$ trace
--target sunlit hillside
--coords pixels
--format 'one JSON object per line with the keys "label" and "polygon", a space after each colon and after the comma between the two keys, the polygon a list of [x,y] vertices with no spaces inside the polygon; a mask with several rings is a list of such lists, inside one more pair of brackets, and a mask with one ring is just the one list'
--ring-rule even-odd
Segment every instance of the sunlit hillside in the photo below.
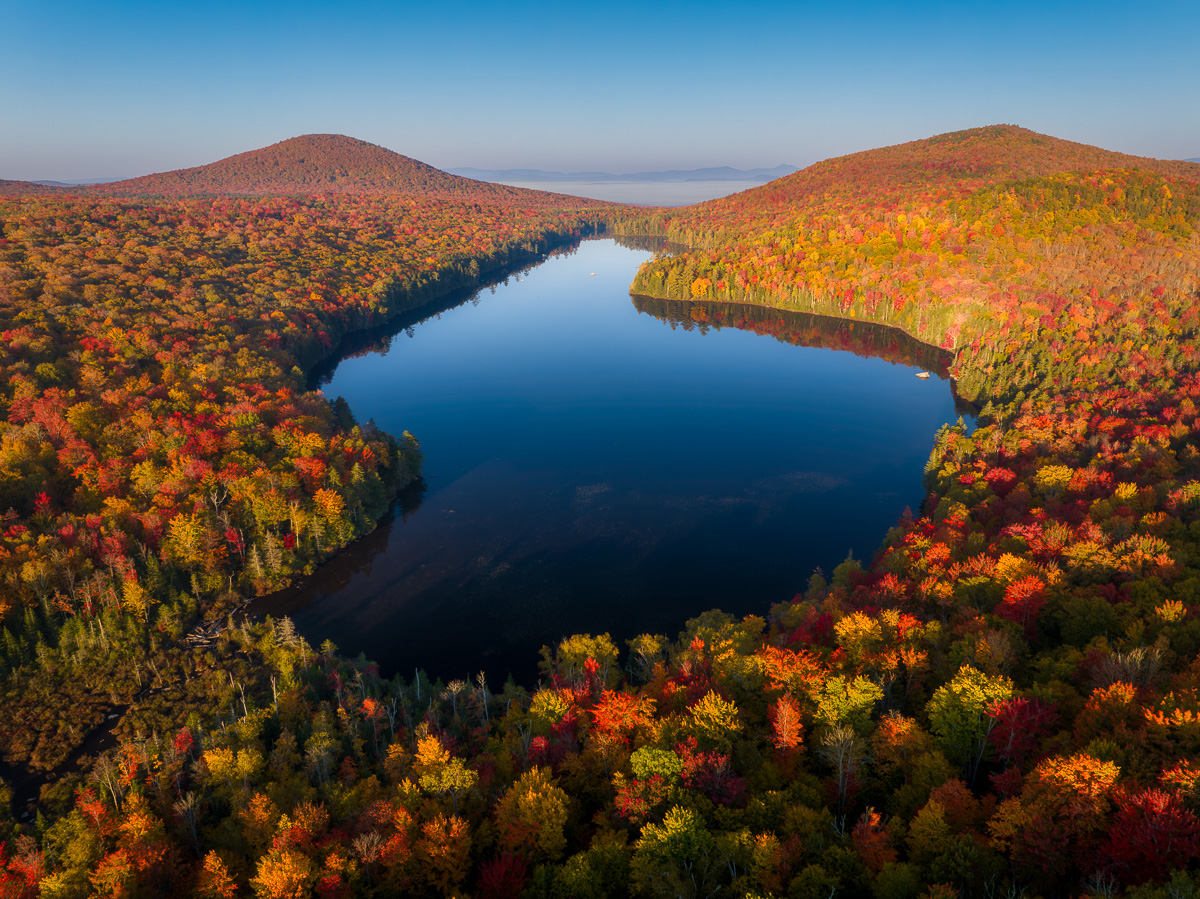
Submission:
{"label": "sunlit hillside", "polygon": [[511,203],[542,207],[569,202],[579,206],[604,204],[577,198],[566,200],[559,195],[478,181],[449,174],[417,160],[355,138],[334,134],[303,135],[201,166],[80,188],[81,192],[94,196],[300,195],[384,195],[454,199],[466,202]]}
{"label": "sunlit hillside", "polygon": [[[1141,342],[1123,345],[1143,329],[1163,340],[1190,321],[1200,257],[1194,235],[1200,208],[1200,164],[1133,157],[1043,136],[1013,126],[993,126],[828,160],[756,189],[686,209],[661,212],[635,227],[662,233],[692,249],[649,264],[635,282],[634,291],[663,297],[751,302],[893,324],[918,338],[959,353],[955,370],[964,394],[985,402],[1033,385],[1042,378],[1111,377],[1116,364],[1140,364]],[[1177,345],[1165,349],[1171,356],[1191,349]]]}

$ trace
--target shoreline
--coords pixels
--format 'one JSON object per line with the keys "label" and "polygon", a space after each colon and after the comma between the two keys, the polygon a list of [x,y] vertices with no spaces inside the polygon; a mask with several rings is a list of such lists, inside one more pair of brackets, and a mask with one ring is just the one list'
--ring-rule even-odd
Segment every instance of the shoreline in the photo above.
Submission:
{"label": "shoreline", "polygon": [[[464,303],[483,289],[502,283],[515,273],[543,263],[559,249],[576,245],[587,239],[600,239],[608,226],[601,224],[579,234],[569,234],[535,252],[518,253],[519,247],[509,251],[507,260],[499,265],[481,271],[470,284],[454,284],[411,305],[403,304],[391,310],[383,321],[345,331],[330,351],[308,367],[305,373],[305,391],[323,393],[321,386],[331,378],[338,365],[352,352],[367,351],[377,342],[389,339],[405,329]],[[389,484],[388,508],[369,530],[339,547],[313,567],[312,571],[295,576],[284,585],[261,595],[241,597],[236,605],[224,607],[219,605],[212,607],[213,617],[202,620],[202,627],[242,611],[256,620],[264,620],[270,613],[257,611],[255,606],[293,590],[350,549],[377,532],[381,522],[394,514],[403,492],[422,481],[420,470],[412,477]],[[385,288],[385,293],[403,290],[393,284]],[[394,441],[396,436],[385,431]],[[402,323],[411,318],[411,324]]]}
{"label": "shoreline", "polygon": [[[958,349],[946,349],[911,333],[900,325],[813,309],[804,309],[778,303],[759,301],[750,296],[725,299],[718,297],[677,297],[634,288],[631,283],[630,294],[659,300],[692,303],[712,302],[806,314],[839,321],[860,323],[895,331],[916,342],[942,353],[948,353],[952,358],[949,368],[958,360]],[[659,240],[687,252],[696,252],[702,248],[680,242],[663,233],[625,233],[613,230],[611,235],[616,239]],[[977,397],[970,397],[957,393],[958,378],[951,375],[949,379],[956,398],[978,409],[983,409]],[[814,296],[813,301],[820,299]]]}

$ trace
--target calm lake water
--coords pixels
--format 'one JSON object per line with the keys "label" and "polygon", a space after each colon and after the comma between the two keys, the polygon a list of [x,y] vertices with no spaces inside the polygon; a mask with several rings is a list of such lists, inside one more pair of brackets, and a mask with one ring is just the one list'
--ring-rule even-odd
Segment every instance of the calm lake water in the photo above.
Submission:
{"label": "calm lake water", "polygon": [[[485,672],[494,684],[511,672],[525,685],[535,682],[539,647],[570,634],[610,632],[618,642],[645,631],[677,636],[687,618],[714,607],[739,615],[759,613],[799,592],[817,566],[828,573],[849,554],[868,560],[892,523],[922,500],[921,474],[937,428],[958,416],[949,383],[937,376],[946,357],[885,329],[749,307],[683,304],[629,297],[628,286],[648,252],[590,240],[496,286],[388,336],[363,338],[322,387],[329,397],[345,396],[359,420],[418,435],[426,457],[425,475],[377,530],[298,586],[258,602],[258,612],[290,615],[313,645],[330,638],[347,654],[360,653],[410,677],[416,666],[447,679]],[[921,369],[936,372],[927,382],[913,376]]]}

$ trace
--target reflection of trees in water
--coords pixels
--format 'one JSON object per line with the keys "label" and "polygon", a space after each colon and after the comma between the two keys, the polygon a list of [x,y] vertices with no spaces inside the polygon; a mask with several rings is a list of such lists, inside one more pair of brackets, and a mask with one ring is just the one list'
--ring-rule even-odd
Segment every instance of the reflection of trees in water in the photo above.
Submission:
{"label": "reflection of trees in water", "polygon": [[639,311],[686,330],[695,329],[703,333],[712,328],[730,327],[770,336],[793,345],[848,351],[860,356],[883,359],[893,363],[925,369],[943,378],[947,377],[952,354],[916,340],[902,331],[877,324],[759,306],[704,301],[692,302],[633,296],[633,304]]}
{"label": "reflection of trees in water", "polygon": [[420,509],[428,488],[423,478],[418,478],[399,492],[389,508],[381,517],[375,530],[357,540],[318,568],[311,576],[302,578],[288,588],[260,597],[252,603],[251,611],[263,615],[281,616],[295,614],[323,596],[335,595],[346,589],[356,575],[370,575],[375,560],[387,552],[393,527],[398,521],[405,522]]}
{"label": "reflection of trees in water", "polygon": [[308,375],[308,390],[317,389],[331,381],[338,365],[344,360],[372,354],[385,354],[390,350],[393,339],[403,332],[412,338],[416,326],[469,302],[477,306],[485,289],[494,294],[497,287],[507,286],[512,278],[524,276],[551,258],[574,255],[579,247],[579,240],[555,248],[523,264],[499,269],[482,276],[478,285],[451,291],[423,305],[397,314],[378,326],[348,333],[342,339],[336,352],[313,368]]}
{"label": "reflection of trees in water", "polygon": [[[877,358],[896,364],[920,368],[945,379],[949,377],[949,367],[954,358],[952,353],[922,342],[895,328],[877,324],[762,306],[706,301],[692,302],[633,295],[632,302],[637,310],[666,322],[672,327],[701,331],[729,327],[769,336],[788,344],[850,352],[862,357]],[[978,410],[954,391],[956,412],[972,415]]]}
{"label": "reflection of trees in water", "polygon": [[395,514],[399,514],[401,521],[406,521],[419,510],[424,500],[427,488],[424,478],[417,478],[406,487],[399,492],[394,503],[393,511],[389,513],[393,518]]}
{"label": "reflection of trees in water", "polygon": [[626,235],[607,234],[606,238],[611,239],[618,245],[628,249],[651,252],[660,255],[671,255],[689,250],[686,245],[671,242],[666,237],[650,236]]}

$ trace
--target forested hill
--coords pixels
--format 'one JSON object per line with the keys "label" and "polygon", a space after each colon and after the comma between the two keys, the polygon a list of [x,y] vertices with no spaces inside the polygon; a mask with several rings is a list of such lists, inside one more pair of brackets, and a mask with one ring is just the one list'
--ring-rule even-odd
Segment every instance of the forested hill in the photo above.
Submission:
{"label": "forested hill", "polygon": [[59,188],[43,185],[28,181],[0,179],[0,196],[52,195],[57,192],[61,192]]}
{"label": "forested hill", "polygon": [[937,135],[929,138],[828,159],[757,188],[698,205],[711,214],[752,213],[764,207],[811,202],[822,199],[858,197],[876,204],[889,197],[933,199],[950,194],[961,194],[991,183],[1078,171],[1130,169],[1157,173],[1168,177],[1200,181],[1200,163],[1134,156],[1044,135],[1013,125],[994,125]]}
{"label": "forested hill", "polygon": [[[427,164],[373,144],[343,135],[315,134],[291,138],[264,148],[241,153],[206,165],[82,188],[83,193],[106,196],[283,195],[339,194],[421,197],[531,206],[564,205],[562,196],[478,181],[449,174]],[[569,199],[569,206],[604,205],[598,201]]]}
{"label": "forested hill", "polygon": [[[990,126],[828,160],[754,190],[680,210],[658,211],[635,226],[692,248],[645,265],[634,282],[634,292],[677,299],[745,302],[889,324],[957,354],[953,372],[964,394],[980,401],[1008,399],[1049,382],[1112,381],[1118,368],[1156,366],[1144,337],[1163,338],[1191,325],[1200,252],[1194,235],[1200,218],[1200,164],[1135,157],[1053,138],[1012,126]],[[1153,352],[1170,354],[1172,366],[1191,350],[1172,339]]]}

